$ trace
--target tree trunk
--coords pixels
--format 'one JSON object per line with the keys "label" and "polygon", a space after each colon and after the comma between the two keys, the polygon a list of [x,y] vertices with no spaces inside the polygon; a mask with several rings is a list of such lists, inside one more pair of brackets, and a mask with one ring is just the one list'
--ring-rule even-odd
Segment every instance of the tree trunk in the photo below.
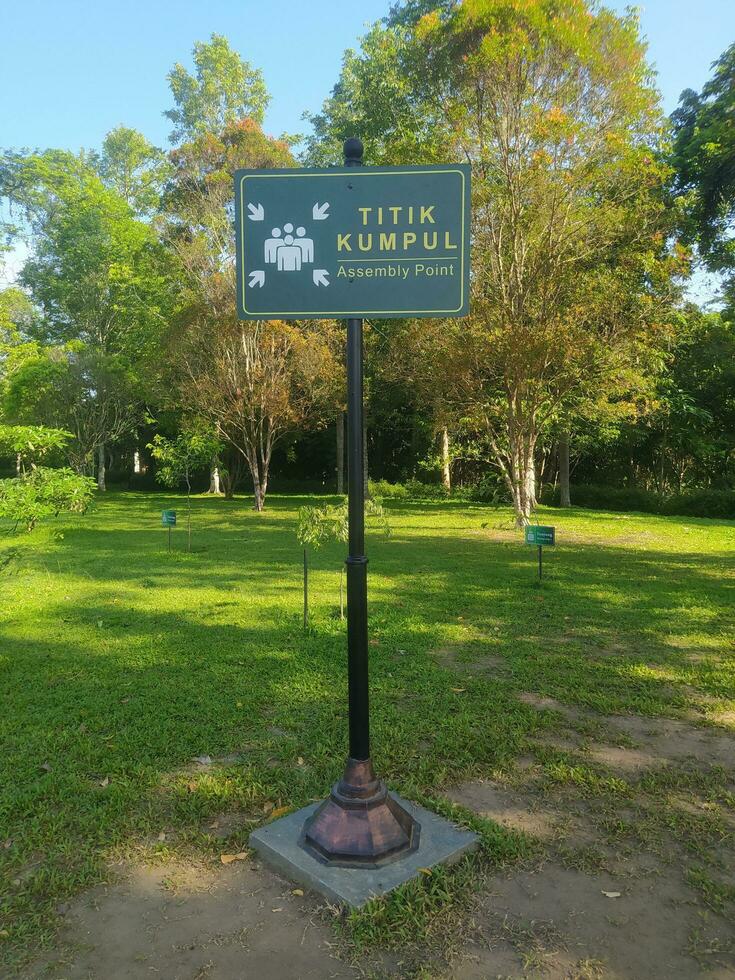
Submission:
{"label": "tree trunk", "polygon": [[210,484],[208,493],[214,495],[220,495],[221,491],[219,469],[215,462],[213,461],[210,467]]}
{"label": "tree trunk", "polygon": [[364,414],[363,421],[363,485],[364,497],[366,500],[370,499],[369,488],[368,465],[367,425],[367,420]]}
{"label": "tree trunk", "polygon": [[21,455],[20,453],[16,453],[16,476],[20,478],[22,468]]}
{"label": "tree trunk", "polygon": [[526,494],[529,504],[531,510],[537,506],[536,485],[536,476],[535,455],[532,449],[527,462],[526,477]]}
{"label": "tree trunk", "polygon": [[106,482],[105,477],[106,473],[105,452],[105,447],[102,442],[97,448],[97,458],[98,462],[97,469],[97,482],[98,490],[102,491],[106,491]]}
{"label": "tree trunk", "polygon": [[449,435],[448,430],[445,426],[441,432],[441,450],[442,472],[442,483],[447,492],[451,491],[450,455],[449,450]]}
{"label": "tree trunk", "polygon": [[187,551],[191,553],[191,487],[188,469],[186,473],[187,497]]}
{"label": "tree trunk", "polygon": [[507,455],[497,450],[496,457],[503,473],[510,491],[514,507],[517,527],[522,527],[529,524],[532,510],[535,505],[535,469],[534,456],[537,435],[525,433],[510,418],[508,428],[509,447]]}
{"label": "tree trunk", "polygon": [[570,440],[568,431],[565,431],[560,434],[558,442],[558,454],[560,497],[560,506],[564,508],[571,508],[570,485],[570,469],[569,456]]}
{"label": "tree trunk", "polygon": [[303,555],[303,622],[304,630],[306,630],[308,626],[308,565],[306,548],[304,548]]}
{"label": "tree trunk", "polygon": [[345,448],[345,412],[339,412],[336,421],[336,472],[337,494],[344,495],[344,470]]}

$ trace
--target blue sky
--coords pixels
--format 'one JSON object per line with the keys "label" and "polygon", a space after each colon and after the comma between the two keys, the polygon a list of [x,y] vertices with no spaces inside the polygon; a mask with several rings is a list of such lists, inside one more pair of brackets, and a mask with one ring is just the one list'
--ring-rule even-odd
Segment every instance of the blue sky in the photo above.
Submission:
{"label": "blue sky", "polygon": [[[0,59],[0,146],[95,148],[109,129],[121,122],[141,130],[155,143],[165,146],[170,126],[160,113],[171,105],[165,75],[176,60],[189,66],[192,43],[215,32],[224,34],[242,55],[263,70],[273,98],[266,125],[272,133],[303,131],[302,112],[318,109],[337,77],[344,48],[355,45],[367,24],[385,15],[390,0],[363,0],[355,4],[321,0],[127,0],[0,0],[2,55]],[[657,67],[666,110],[673,109],[683,87],[699,88],[708,76],[710,64],[735,37],[735,0],[652,0],[641,9],[642,27],[650,43],[650,56]],[[621,10],[626,6],[617,0],[609,5]]]}
{"label": "blue sky", "polygon": [[[98,147],[105,133],[120,123],[140,130],[155,144],[165,147],[171,126],[161,113],[172,105],[165,75],[177,60],[190,67],[192,44],[222,32],[242,56],[263,70],[272,99],[265,126],[270,133],[304,132],[303,112],[317,110],[337,79],[344,48],[355,46],[368,25],[386,14],[391,0],[363,0],[355,4],[324,0],[79,0],[0,0],[0,147],[61,147],[73,149]],[[684,87],[699,89],[708,76],[711,63],[735,38],[735,0],[652,0],[641,7],[642,29],[649,42],[650,58],[658,70],[665,111],[672,111]],[[0,285],[12,278],[23,255],[18,251],[0,277]],[[627,3],[609,0],[607,5],[622,12]]]}

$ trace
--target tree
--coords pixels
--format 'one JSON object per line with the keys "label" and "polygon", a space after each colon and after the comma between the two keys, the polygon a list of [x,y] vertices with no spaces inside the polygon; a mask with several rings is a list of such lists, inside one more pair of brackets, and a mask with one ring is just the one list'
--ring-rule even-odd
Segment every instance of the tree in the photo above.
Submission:
{"label": "tree", "polygon": [[334,330],[325,324],[304,326],[276,321],[237,322],[235,303],[233,173],[240,167],[279,167],[293,162],[287,144],[267,137],[256,123],[249,119],[227,127],[220,137],[208,134],[172,152],[174,171],[164,203],[166,220],[164,234],[179,263],[182,277],[182,310],[171,340],[179,351],[181,405],[191,406],[202,418],[206,418],[245,461],[252,476],[256,510],[264,508],[273,449],[281,437],[310,420],[316,424],[329,410],[339,366],[333,352]]}
{"label": "tree", "polygon": [[156,477],[162,484],[172,487],[185,484],[187,497],[187,551],[191,552],[191,478],[195,471],[209,465],[212,458],[217,456],[219,449],[219,443],[213,432],[200,424],[192,423],[172,441],[158,433],[148,447],[154,459],[159,463]]}
{"label": "tree", "polygon": [[[416,152],[412,131],[419,134],[429,160],[435,152],[469,161],[473,167],[473,269],[471,318],[422,326],[427,370],[459,419],[480,433],[511,494],[519,525],[527,521],[535,501],[535,453],[541,437],[592,393],[618,399],[625,375],[654,358],[649,352],[663,341],[675,297],[671,275],[685,270],[686,256],[668,249],[667,170],[659,155],[662,121],[635,17],[591,8],[582,0],[467,0],[424,12],[425,4],[412,4],[411,16],[372,29],[361,57],[348,56],[332,101],[327,103],[316,135],[328,140],[345,131],[348,119],[382,163],[393,152],[394,136],[400,155]],[[388,110],[380,97],[381,81],[396,96]]]}
{"label": "tree", "polygon": [[168,80],[176,106],[163,114],[175,125],[170,138],[173,143],[188,142],[207,134],[219,134],[227,127],[247,117],[261,125],[270,100],[261,71],[253,67],[232,50],[224,36],[213,33],[209,42],[196,42],[193,51],[195,70],[194,76],[178,63],[169,71]]}
{"label": "tree", "polygon": [[17,426],[0,423],[0,456],[12,456],[18,460],[20,473],[25,473],[34,468],[43,460],[63,450],[72,435],[63,430],[34,426]]}
{"label": "tree", "polygon": [[245,460],[252,476],[256,511],[264,510],[273,450],[277,442],[287,433],[315,420],[327,412],[331,380],[335,373],[335,357],[321,330],[277,321],[253,321],[245,323],[230,320],[221,324],[214,335],[202,342],[202,334],[195,330],[191,346],[182,353],[182,364],[186,374],[182,390],[184,403],[193,406]]}
{"label": "tree", "polygon": [[85,475],[94,473],[96,456],[98,489],[105,490],[105,446],[131,432],[141,418],[143,405],[137,392],[137,379],[124,365],[122,357],[106,354],[80,343],[56,347],[43,347],[38,344],[28,344],[9,366],[0,404],[3,414],[10,422],[26,425],[40,424],[68,430],[73,437],[67,448],[69,460],[75,471]]}
{"label": "tree", "polygon": [[163,151],[153,146],[139,131],[123,126],[118,126],[106,135],[102,145],[102,151],[96,161],[96,169],[106,186],[114,190],[138,216],[150,214],[157,208],[165,179],[168,174],[168,163]]}
{"label": "tree", "polygon": [[[347,501],[337,505],[306,506],[299,509],[296,536],[303,549],[303,621],[304,629],[308,628],[308,565],[307,546],[317,550],[328,540],[347,542],[349,530]],[[365,501],[365,519],[375,518],[386,535],[390,535],[390,527],[387,515],[380,501],[375,499]],[[344,566],[340,571],[340,619],[344,619],[344,601],[343,582]]]}
{"label": "tree", "polygon": [[710,269],[725,273],[732,288],[735,284],[735,239],[732,232],[735,218],[735,132],[732,121],[735,110],[735,43],[732,43],[713,65],[713,76],[704,86],[700,94],[688,89],[683,92],[672,118],[674,135],[672,159],[684,214],[684,233],[687,239],[697,245],[700,254]]}
{"label": "tree", "polygon": [[14,531],[22,524],[29,533],[40,520],[57,516],[62,512],[85,514],[91,501],[94,489],[94,481],[81,476],[66,468],[55,469],[38,465],[42,461],[57,454],[69,439],[71,434],[60,430],[37,427],[10,426],[0,423],[0,456],[11,455],[19,461],[19,473],[15,478],[0,480],[0,518],[12,522]]}
{"label": "tree", "polygon": [[[91,444],[98,456],[98,487],[105,489],[105,449],[107,444],[133,431],[142,414],[145,371],[157,350],[171,300],[166,261],[150,224],[136,218],[129,204],[94,172],[92,159],[56,151],[33,155],[7,154],[0,165],[0,189],[22,210],[30,226],[34,249],[19,277],[40,312],[33,333],[42,344],[63,352],[54,370],[60,371],[64,359],[70,374],[82,379],[82,412],[73,411],[79,425],[63,424],[79,435],[83,469],[89,465],[90,440],[81,433],[95,431]],[[51,424],[49,417],[17,419]]]}

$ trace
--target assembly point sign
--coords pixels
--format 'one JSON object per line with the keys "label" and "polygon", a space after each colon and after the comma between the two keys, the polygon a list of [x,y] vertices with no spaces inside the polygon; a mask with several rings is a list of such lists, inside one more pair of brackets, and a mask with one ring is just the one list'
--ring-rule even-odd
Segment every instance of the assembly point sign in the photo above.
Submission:
{"label": "assembly point sign", "polygon": [[470,217],[470,169],[468,165],[409,167],[366,167],[284,170],[239,170],[235,175],[238,316],[242,319],[361,317],[460,317],[468,314]]}

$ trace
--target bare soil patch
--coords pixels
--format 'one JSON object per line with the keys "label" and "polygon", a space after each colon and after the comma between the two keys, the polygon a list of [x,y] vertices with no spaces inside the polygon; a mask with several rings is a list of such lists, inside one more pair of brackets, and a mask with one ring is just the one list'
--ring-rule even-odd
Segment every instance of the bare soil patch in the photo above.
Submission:
{"label": "bare soil patch", "polygon": [[[724,803],[712,803],[711,790],[692,788],[686,778],[719,769],[735,774],[735,738],[706,728],[671,719],[613,716],[599,718],[602,731],[629,744],[616,745],[589,739],[579,749],[582,758],[627,781],[628,790],[620,795],[599,795],[569,783],[557,785],[543,778],[542,767],[526,761],[507,784],[475,780],[452,789],[450,799],[507,827],[543,840],[546,854],[536,867],[495,876],[477,898],[473,912],[475,928],[451,970],[452,980],[478,980],[483,977],[549,978],[553,980],[585,980],[599,977],[638,980],[686,980],[704,975],[712,980],[735,979],[735,923],[731,902],[718,903],[716,891],[695,887],[690,877],[701,868],[709,881],[732,894],[735,878],[732,794],[724,790]],[[525,693],[519,699],[541,710],[558,710],[571,725],[583,719],[583,713],[548,697]],[[648,773],[665,775],[690,787],[685,791],[638,792],[638,780]],[[552,734],[540,744],[557,748],[559,739]]]}
{"label": "bare soil patch", "polygon": [[37,980],[139,980],[143,977],[158,977],[167,980],[241,980],[284,980],[288,978],[347,978],[357,974],[336,958],[334,934],[318,916],[314,902],[293,893],[294,888],[247,860],[220,868],[174,865],[132,868],[124,881],[88,892],[68,908],[57,954],[36,964],[23,976]]}

